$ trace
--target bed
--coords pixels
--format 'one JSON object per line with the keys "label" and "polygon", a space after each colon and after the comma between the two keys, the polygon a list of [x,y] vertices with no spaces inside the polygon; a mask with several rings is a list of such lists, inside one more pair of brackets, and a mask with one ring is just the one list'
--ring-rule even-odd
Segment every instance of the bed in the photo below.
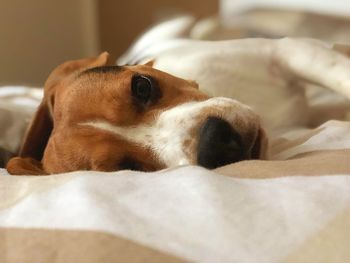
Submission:
{"label": "bed", "polygon": [[[350,129],[348,100],[325,90],[316,90],[307,95],[314,110],[315,127],[300,128],[283,133],[271,140],[270,160],[245,161],[210,170],[195,166],[182,166],[151,173],[124,171],[105,173],[101,172],[81,171],[50,176],[10,176],[4,168],[0,169],[0,262],[181,262],[185,261],[212,262],[346,262],[350,256]],[[3,164],[16,152],[26,127],[42,96],[42,90],[38,88],[19,86],[0,87],[0,156]]]}

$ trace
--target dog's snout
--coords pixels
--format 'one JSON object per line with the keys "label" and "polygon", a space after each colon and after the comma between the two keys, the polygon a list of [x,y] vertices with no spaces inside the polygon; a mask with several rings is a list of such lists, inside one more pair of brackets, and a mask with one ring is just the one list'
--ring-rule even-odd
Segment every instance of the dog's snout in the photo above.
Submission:
{"label": "dog's snout", "polygon": [[231,163],[239,161],[243,159],[245,154],[241,136],[232,127],[228,122],[222,119],[215,117],[209,117],[200,129],[197,160],[198,164],[207,168],[211,169]]}

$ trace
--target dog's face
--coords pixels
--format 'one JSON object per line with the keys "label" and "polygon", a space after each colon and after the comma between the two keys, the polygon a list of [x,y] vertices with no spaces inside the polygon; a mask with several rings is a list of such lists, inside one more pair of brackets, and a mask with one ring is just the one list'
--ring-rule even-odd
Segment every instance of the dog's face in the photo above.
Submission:
{"label": "dog's face", "polygon": [[210,98],[199,90],[194,82],[184,80],[154,69],[150,65],[127,66],[107,66],[107,54],[103,53],[98,58],[68,62],[58,67],[50,76],[45,85],[44,98],[32,122],[20,152],[20,156],[11,160],[6,167],[11,174],[47,174],[80,170],[114,171],[124,169],[151,171],[173,166],[189,164],[198,164],[208,168],[213,168],[241,160],[264,157],[266,141],[264,133],[260,126],[259,119],[248,107],[234,100],[225,98]]}

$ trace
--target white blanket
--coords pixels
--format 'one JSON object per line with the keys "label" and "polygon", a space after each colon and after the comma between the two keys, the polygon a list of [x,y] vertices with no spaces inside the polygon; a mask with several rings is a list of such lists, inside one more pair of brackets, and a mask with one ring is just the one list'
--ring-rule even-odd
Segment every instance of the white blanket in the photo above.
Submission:
{"label": "white blanket", "polygon": [[[314,177],[291,177],[265,180],[237,179],[220,175],[198,167],[183,167],[149,174],[127,171],[112,173],[83,172],[43,177],[2,177],[0,185],[0,246],[6,246],[11,256],[14,249],[19,253],[26,251],[23,245],[10,243],[13,232],[8,231],[8,239],[1,235],[3,228],[16,229],[39,230],[46,231],[52,229],[76,231],[80,230],[107,233],[133,242],[179,259],[200,262],[330,262],[345,262],[349,259],[350,229],[350,177],[345,175]],[[51,262],[67,262],[75,254],[65,254],[64,258],[58,257],[65,251],[61,243],[53,246],[52,241],[47,244],[42,244],[23,257],[37,262],[47,256],[47,252],[54,253]],[[3,262],[14,262],[12,257],[0,256]],[[103,251],[104,247],[96,245],[93,249]],[[124,255],[120,255],[110,260],[116,262]],[[145,260],[140,253],[140,261]],[[79,249],[79,242],[74,248]]]}
{"label": "white blanket", "polygon": [[[107,258],[113,261],[145,261],[162,262],[177,261],[218,262],[320,262],[324,261],[343,262],[349,258],[350,230],[350,168],[348,164],[350,153],[350,123],[343,121],[330,121],[313,130],[303,129],[290,132],[272,141],[272,161],[241,162],[211,171],[195,166],[182,167],[151,173],[124,171],[109,173],[83,171],[59,175],[39,177],[8,176],[5,169],[0,170],[0,185],[0,262],[103,262]],[[10,116],[7,123],[3,117],[1,131],[8,136],[2,145],[9,150],[17,147],[21,138],[13,127],[21,125],[23,134],[25,124],[41,97],[40,90],[27,90],[22,87],[9,87],[2,90],[2,96],[8,98],[12,93],[11,111],[18,109],[11,115],[5,115],[6,111],[0,111],[0,116]]]}

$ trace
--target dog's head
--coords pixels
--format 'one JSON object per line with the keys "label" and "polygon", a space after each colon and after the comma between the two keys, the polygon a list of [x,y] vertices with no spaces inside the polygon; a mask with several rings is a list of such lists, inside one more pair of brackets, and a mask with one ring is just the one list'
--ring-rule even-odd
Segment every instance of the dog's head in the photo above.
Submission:
{"label": "dog's head", "polygon": [[266,140],[257,115],[248,107],[234,100],[220,97],[210,98],[199,90],[196,83],[182,79],[154,69],[149,65],[125,66],[107,66],[108,54],[103,52],[98,58],[93,58],[67,62],[61,65],[52,72],[45,85],[44,97],[31,123],[18,157],[11,159],[6,167],[11,174],[47,174],[81,170],[114,171],[124,169],[151,171],[178,165],[197,164],[209,168],[213,168],[246,159],[262,158],[265,153]]}

